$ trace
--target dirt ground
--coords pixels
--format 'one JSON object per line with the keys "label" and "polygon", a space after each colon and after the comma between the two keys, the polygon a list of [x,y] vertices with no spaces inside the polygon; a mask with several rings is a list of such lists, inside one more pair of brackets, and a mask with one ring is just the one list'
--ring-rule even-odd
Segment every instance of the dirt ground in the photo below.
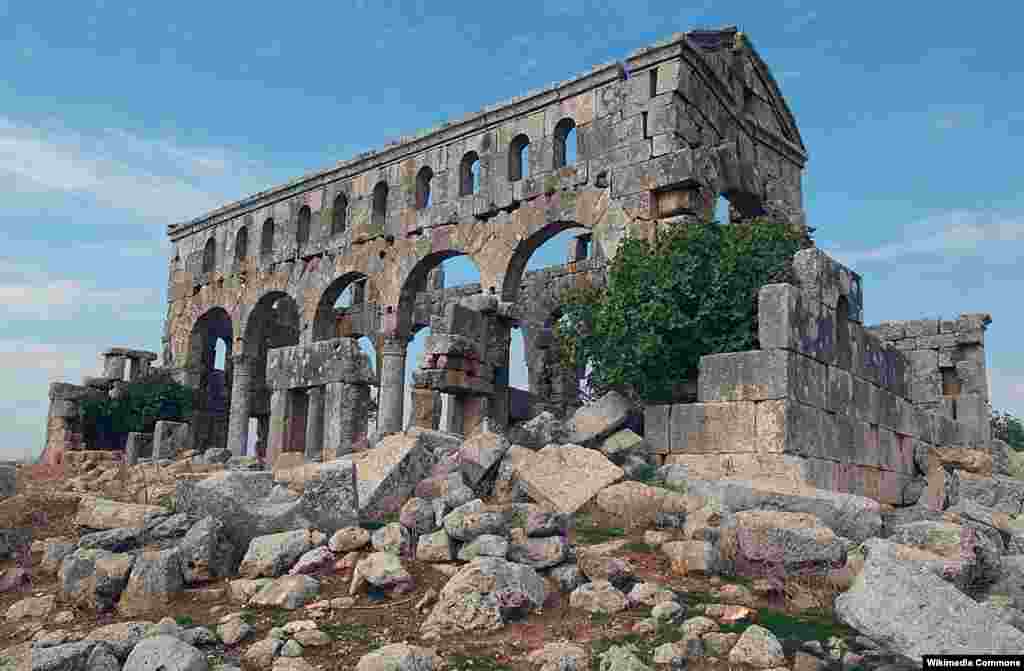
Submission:
{"label": "dirt ground", "polygon": [[[635,608],[610,616],[595,616],[568,607],[568,594],[553,594],[543,607],[493,633],[475,632],[469,636],[451,636],[423,643],[418,630],[430,609],[418,613],[414,606],[431,588],[439,593],[449,577],[430,565],[412,561],[403,562],[415,579],[415,590],[398,596],[379,595],[375,601],[364,589],[350,609],[326,610],[317,622],[334,640],[322,648],[306,647],[302,658],[324,671],[353,669],[365,653],[389,643],[404,642],[432,647],[449,662],[449,671],[524,671],[535,669],[526,659],[528,653],[551,641],[566,640],[583,646],[590,651],[602,651],[615,642],[635,642],[648,653],[659,644],[676,639],[660,635],[637,636],[629,630],[649,613],[649,608]],[[221,646],[210,651],[211,669],[216,669],[218,661],[236,664],[247,646],[265,636],[270,628],[295,620],[311,619],[308,609],[246,608],[225,598],[212,600],[193,589],[180,595],[148,618],[125,618],[116,613],[99,614],[58,604],[57,611],[72,610],[75,621],[65,624],[46,623],[46,630],[60,629],[85,634],[97,627],[116,622],[172,616],[187,626],[204,625],[213,630],[225,614],[239,612],[258,629],[256,637],[234,647]],[[630,544],[615,555],[628,558],[635,567],[636,579],[658,583],[686,594],[689,606],[708,601],[716,579],[674,575],[665,556],[643,544],[643,529],[622,529],[622,520],[589,511],[570,534],[570,541],[583,544],[621,538]],[[58,536],[79,537],[73,519],[77,509],[77,496],[63,491],[60,478],[44,472],[32,476],[20,472],[18,496],[0,502],[0,526],[32,526],[34,541]],[[22,598],[56,593],[57,577],[34,571],[32,587],[16,592],[0,593],[0,613]],[[9,648],[30,641],[35,630],[26,630],[24,622],[0,620],[0,648]],[[349,571],[321,579],[320,600],[347,596],[351,575]],[[842,635],[843,627],[829,626],[827,614],[820,614],[805,623],[810,631],[828,631]],[[720,669],[728,665],[712,661],[688,666],[692,669]],[[16,566],[14,560],[0,561],[0,571]],[[226,579],[203,587],[228,587]],[[32,554],[33,567],[41,561],[40,551]]]}

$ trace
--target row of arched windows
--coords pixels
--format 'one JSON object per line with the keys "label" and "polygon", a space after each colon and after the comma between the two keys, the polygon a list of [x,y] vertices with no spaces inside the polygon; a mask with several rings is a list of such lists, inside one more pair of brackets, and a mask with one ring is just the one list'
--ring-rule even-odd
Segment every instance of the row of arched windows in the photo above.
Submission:
{"label": "row of arched windows", "polygon": [[[575,164],[577,147],[575,122],[570,118],[564,118],[555,126],[553,152],[553,170]],[[529,152],[530,140],[526,134],[518,134],[511,140],[508,156],[508,178],[510,182],[518,181],[529,175]],[[479,192],[481,162],[476,151],[468,151],[460,162],[459,196],[468,196]],[[423,167],[417,175],[415,205],[416,209],[423,209],[431,206],[431,184],[434,174],[430,167]],[[372,197],[372,225],[383,228],[386,217],[388,188],[385,182],[379,182],[374,189]],[[345,232],[348,200],[344,193],[336,195],[331,212],[331,236]],[[311,211],[310,206],[304,206],[299,210],[295,241],[301,246],[307,243],[310,237]],[[260,243],[260,257],[268,257],[273,251],[275,226],[273,218],[268,218],[263,224]],[[216,245],[212,237],[206,243],[203,254],[202,267],[204,273],[213,271],[216,264]],[[236,235],[235,248],[235,261],[241,261],[248,253],[248,226],[243,226]]]}

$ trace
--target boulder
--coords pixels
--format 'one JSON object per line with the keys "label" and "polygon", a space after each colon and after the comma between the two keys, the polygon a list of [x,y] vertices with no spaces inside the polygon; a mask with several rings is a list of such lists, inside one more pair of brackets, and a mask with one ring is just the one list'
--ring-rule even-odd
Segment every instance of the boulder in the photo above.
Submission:
{"label": "boulder", "polygon": [[178,545],[181,555],[183,578],[187,584],[195,584],[233,575],[238,552],[231,542],[227,535],[224,523],[212,516],[206,516],[191,527]]}
{"label": "boulder", "polygon": [[122,660],[126,659],[134,647],[147,635],[147,631],[154,623],[147,621],[128,621],[102,626],[92,630],[86,636],[84,640],[89,640],[103,643],[110,648],[118,659]]}
{"label": "boulder", "polygon": [[54,609],[56,599],[55,595],[46,595],[39,597],[33,597],[22,599],[9,606],[6,612],[6,617],[7,621],[17,621],[28,618],[44,618],[50,615]]}
{"label": "boulder", "polygon": [[509,548],[509,544],[508,539],[501,535],[487,534],[483,534],[466,543],[459,549],[457,558],[462,561],[471,561],[477,557],[486,556],[506,558]]}
{"label": "boulder", "polygon": [[435,514],[430,501],[422,498],[415,497],[408,500],[401,508],[399,520],[402,525],[417,535],[429,533],[434,530]]}
{"label": "boulder", "polygon": [[503,535],[508,532],[508,520],[505,513],[495,508],[484,508],[480,500],[476,499],[453,510],[444,517],[443,524],[444,530],[453,538],[460,541],[467,542],[486,534]]}
{"label": "boulder", "polygon": [[65,557],[58,574],[58,597],[60,601],[86,607],[100,612],[112,610],[126,584],[135,559],[131,555],[111,553],[107,550],[78,550]]}
{"label": "boulder", "polygon": [[434,454],[429,448],[431,438],[428,434],[433,432],[412,431],[405,433],[393,434],[385,437],[372,449],[346,456],[344,460],[351,461],[355,468],[358,495],[357,499],[360,515],[380,515],[391,512],[398,512],[403,504],[413,493],[417,483],[427,475],[434,463]]}
{"label": "boulder", "polygon": [[628,429],[622,429],[611,434],[598,444],[598,450],[616,465],[623,466],[630,457],[639,457],[645,464],[652,453],[650,446],[641,436]]}
{"label": "boulder", "polygon": [[1001,621],[998,615],[971,599],[924,567],[898,558],[896,545],[884,539],[869,539],[863,546],[866,556],[863,568],[849,590],[839,595],[835,601],[835,611],[839,620],[881,645],[921,663],[923,654],[1016,653],[1024,648],[1024,633]]}
{"label": "boulder", "polygon": [[288,571],[289,575],[321,575],[333,573],[334,567],[337,557],[328,547],[320,546],[309,551],[302,555],[290,570]]}
{"label": "boulder", "polygon": [[285,574],[300,556],[312,548],[312,533],[307,529],[296,529],[298,530],[260,536],[252,540],[238,570],[238,575],[245,578],[276,577]]}
{"label": "boulder", "polygon": [[661,551],[669,558],[672,571],[680,575],[708,575],[718,571],[717,555],[711,542],[696,540],[687,540],[685,541],[672,541],[662,544]]}
{"label": "boulder", "polygon": [[31,671],[58,671],[66,669],[81,670],[85,671],[90,656],[97,643],[92,641],[81,641],[46,647],[39,647],[33,646],[31,656]]}
{"label": "boulder", "polygon": [[1000,571],[1000,560],[1002,553],[988,538],[969,527],[948,522],[930,521],[921,521],[903,525],[894,529],[888,540],[894,543],[914,547],[936,556],[931,565],[941,576],[951,580],[962,589],[977,583],[988,583],[997,579]]}
{"label": "boulder", "polygon": [[628,606],[627,597],[607,580],[596,580],[596,581],[584,584],[576,588],[570,595],[569,605],[573,608],[584,610],[591,613],[599,613],[612,614],[625,610]]}
{"label": "boulder", "polygon": [[421,632],[426,636],[482,630],[493,630],[501,627],[509,617],[540,607],[545,602],[546,592],[543,578],[532,568],[493,557],[481,557],[468,564],[455,573],[442,590],[434,607],[421,628]]}
{"label": "boulder", "polygon": [[50,574],[57,572],[60,568],[65,557],[75,552],[77,546],[76,542],[70,539],[58,537],[59,538],[51,538],[46,540],[40,565],[40,569],[44,572]]}
{"label": "boulder", "polygon": [[493,488],[493,499],[499,503],[528,502],[529,497],[522,482],[519,478],[518,469],[534,457],[534,451],[518,445],[512,445],[506,453],[498,466]]}
{"label": "boulder", "polygon": [[328,545],[329,548],[336,553],[344,553],[361,549],[369,544],[371,536],[369,531],[360,527],[353,526],[341,529],[334,533],[330,539]]}
{"label": "boulder", "polygon": [[356,671],[438,671],[444,667],[443,660],[433,650],[404,643],[393,643],[381,647],[363,656],[357,664]]}
{"label": "boulder", "polygon": [[814,515],[837,535],[858,542],[877,536],[881,529],[880,504],[870,498],[808,487],[792,487],[780,482],[767,481],[734,480],[720,481],[688,480],[687,493],[715,501],[724,514],[753,509],[772,510],[795,513],[808,513]]}
{"label": "boulder", "polygon": [[100,549],[115,552],[125,552],[133,549],[138,545],[140,530],[132,528],[122,528],[100,531],[82,535],[79,540],[78,549]]}
{"label": "boulder", "polygon": [[958,499],[950,501],[950,505],[955,505],[959,499],[969,499],[985,507],[1001,512],[1013,515],[1020,515],[1024,510],[1024,480],[1000,476],[993,476],[987,477],[960,470],[955,472],[958,477]]}
{"label": "boulder", "polygon": [[422,535],[418,538],[418,542],[416,550],[416,560],[426,562],[447,562],[453,560],[452,542],[447,532],[443,529],[432,533]]}
{"label": "boulder", "polygon": [[173,594],[181,592],[184,588],[181,553],[176,547],[161,551],[143,551],[136,560],[118,606],[118,610],[123,615],[132,616],[165,609]]}
{"label": "boulder", "polygon": [[828,527],[812,514],[758,510],[749,510],[736,513],[733,522],[723,531],[720,548],[723,560],[734,562],[734,569],[737,575],[764,576],[827,575],[830,570],[841,568],[846,562],[846,544]]}
{"label": "boulder", "polygon": [[568,442],[589,447],[623,426],[635,410],[633,404],[625,397],[617,392],[613,391],[606,394],[592,404],[586,405],[578,409],[565,425],[569,433]]}
{"label": "boulder", "polygon": [[580,646],[566,642],[556,642],[554,643],[546,643],[541,649],[535,650],[528,655],[528,661],[535,666],[539,667],[539,671],[586,671],[590,668],[589,657],[585,649]]}
{"label": "boulder", "polygon": [[599,491],[594,501],[598,509],[627,521],[631,526],[646,527],[655,523],[659,513],[678,514],[684,516],[690,510],[701,508],[705,501],[699,497],[681,494],[668,489],[648,485],[633,481],[627,481],[611,485]]}
{"label": "boulder", "polygon": [[509,427],[507,435],[510,443],[532,450],[538,450],[544,446],[553,443],[558,444],[567,442],[568,433],[562,421],[548,411],[544,411],[535,417],[527,421],[514,424]]}
{"label": "boulder", "polygon": [[198,649],[171,635],[158,635],[141,640],[131,652],[125,662],[123,671],[208,671],[209,667],[206,656]]}
{"label": "boulder", "polygon": [[751,625],[744,631],[730,651],[728,659],[731,664],[739,664],[761,669],[767,669],[785,666],[785,658],[782,645],[772,632],[758,625]]}
{"label": "boulder", "polygon": [[371,542],[374,550],[380,552],[388,552],[402,556],[410,556],[412,551],[412,537],[410,531],[404,526],[397,522],[392,522],[372,532],[371,537]]}
{"label": "boulder", "polygon": [[549,568],[562,563],[568,557],[569,549],[567,540],[560,535],[540,538],[527,538],[521,542],[509,544],[507,551],[507,559],[537,569]]}
{"label": "boulder", "polygon": [[77,526],[100,530],[127,528],[141,528],[145,526],[147,519],[150,515],[168,515],[170,511],[160,506],[127,503],[93,496],[83,496],[80,500],[79,507],[74,521]]}
{"label": "boulder", "polygon": [[575,513],[603,489],[621,480],[625,472],[599,452],[576,445],[555,446],[549,445],[533,455],[517,468],[518,477],[525,490],[534,501],[565,513]]}
{"label": "boulder", "polygon": [[459,457],[460,469],[468,486],[476,489],[488,474],[492,473],[510,447],[510,443],[503,435],[484,430],[477,432],[465,441],[459,451]]}
{"label": "boulder", "polygon": [[381,589],[392,589],[399,588],[403,589],[412,584],[412,576],[405,568],[398,556],[385,552],[374,552],[357,562],[352,578],[349,591],[350,596],[356,594],[363,584],[367,583]]}
{"label": "boulder", "polygon": [[287,502],[283,505],[298,505],[303,512],[304,517],[310,521],[312,526],[330,535],[337,530],[358,524],[358,512],[361,501],[360,494],[356,479],[356,466],[343,459],[323,463],[312,478],[305,482],[300,499],[296,502]]}
{"label": "boulder", "polygon": [[261,588],[249,601],[250,605],[279,607],[291,610],[300,608],[315,598],[319,591],[320,583],[315,579],[306,575],[291,575],[278,578]]}

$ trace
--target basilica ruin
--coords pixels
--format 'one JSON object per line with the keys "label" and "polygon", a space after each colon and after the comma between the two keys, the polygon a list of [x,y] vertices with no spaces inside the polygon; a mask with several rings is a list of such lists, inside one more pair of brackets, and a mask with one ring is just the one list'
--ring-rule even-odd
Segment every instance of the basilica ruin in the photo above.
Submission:
{"label": "basilica ruin", "polygon": [[[605,283],[607,266],[625,235],[650,236],[657,228],[711,217],[720,196],[728,200],[730,223],[767,215],[803,228],[802,173],[808,157],[795,120],[771,72],[743,33],[731,29],[687,32],[561,83],[521,96],[169,227],[168,307],[161,354],[109,349],[102,378],[51,386],[45,462],[56,463],[85,446],[77,402],[149,371],[152,361],[201,393],[202,402],[186,428],[161,421],[155,435],[130,438],[151,444],[154,456],[184,431],[194,449],[223,448],[243,455],[255,429],[257,452],[270,464],[291,453],[319,462],[368,449],[379,436],[403,431],[407,346],[417,331],[428,326],[432,332],[414,378],[412,425],[469,435],[482,426],[498,432],[545,409],[565,418],[577,407],[578,372],[564,369],[553,352],[551,330],[564,289]],[[759,350],[704,357],[695,395],[686,402],[645,408],[644,437],[661,463],[683,463],[709,479],[772,472],[898,505],[920,498],[924,484],[915,470],[915,454],[931,445],[980,444],[989,439],[984,343],[988,315],[864,327],[860,276],[813,248],[799,252],[794,262],[799,285],[766,285],[759,296]],[[575,228],[586,229],[572,241],[567,265],[525,273],[530,255],[553,236]],[[461,255],[470,256],[480,271],[480,284],[446,288],[441,262]],[[529,390],[509,386],[509,343],[513,327],[524,332]],[[366,336],[373,342],[377,360],[371,363],[356,342]],[[223,372],[213,366],[218,340],[228,352]],[[366,422],[372,402],[376,404],[376,432]]]}

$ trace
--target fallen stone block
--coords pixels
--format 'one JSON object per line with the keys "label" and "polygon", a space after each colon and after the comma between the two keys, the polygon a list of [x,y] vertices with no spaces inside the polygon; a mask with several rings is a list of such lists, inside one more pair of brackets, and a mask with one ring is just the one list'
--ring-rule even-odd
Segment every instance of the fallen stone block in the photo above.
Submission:
{"label": "fallen stone block", "polygon": [[460,469],[469,487],[476,488],[487,475],[493,471],[511,446],[509,442],[504,436],[488,431],[479,431],[465,441],[459,451],[460,462]]}
{"label": "fallen stone block", "polygon": [[720,553],[723,560],[731,562],[737,574],[749,576],[785,577],[808,575],[827,575],[830,570],[841,568],[846,563],[846,546],[833,531],[812,514],[763,510],[749,510],[736,513],[723,530],[720,545]]}
{"label": "fallen stone block", "polygon": [[63,558],[58,575],[58,596],[60,601],[85,607],[100,612],[112,610],[126,585],[135,560],[133,556],[126,554],[117,554],[102,550],[79,550]]}
{"label": "fallen stone block", "polygon": [[617,392],[613,391],[606,394],[593,403],[579,408],[565,425],[569,433],[568,442],[589,447],[592,444],[610,434],[623,426],[635,410],[633,404],[625,397]]}
{"label": "fallen stone block", "polygon": [[601,489],[622,479],[624,471],[599,452],[576,445],[546,447],[521,463],[517,469],[518,477],[525,490],[533,500],[565,513],[574,513],[595,496]]}
{"label": "fallen stone block", "polygon": [[93,496],[83,496],[80,501],[78,511],[75,518],[75,524],[80,527],[102,530],[125,528],[141,528],[145,526],[148,517],[152,515],[169,515],[170,511],[160,506],[127,503]]}
{"label": "fallen stone block", "polygon": [[315,578],[305,575],[279,577],[259,590],[248,602],[252,605],[278,607],[293,610],[300,608],[318,595],[320,584]]}
{"label": "fallen stone block", "polygon": [[423,435],[429,432],[413,431],[387,436],[375,447],[364,452],[349,455],[337,461],[350,461],[354,465],[357,488],[357,499],[360,515],[378,516],[391,512],[398,512],[406,500],[412,496],[417,483],[427,475],[434,464],[435,457],[428,447],[429,436]]}
{"label": "fallen stone block", "polygon": [[168,550],[142,552],[134,563],[131,573],[118,605],[118,611],[124,616],[133,616],[165,610],[173,595],[183,591],[185,584],[181,562],[182,558],[181,553],[176,547]]}
{"label": "fallen stone block", "polygon": [[299,558],[313,547],[311,531],[306,528],[256,537],[252,540],[238,570],[238,575],[243,578],[276,577],[285,574]]}

